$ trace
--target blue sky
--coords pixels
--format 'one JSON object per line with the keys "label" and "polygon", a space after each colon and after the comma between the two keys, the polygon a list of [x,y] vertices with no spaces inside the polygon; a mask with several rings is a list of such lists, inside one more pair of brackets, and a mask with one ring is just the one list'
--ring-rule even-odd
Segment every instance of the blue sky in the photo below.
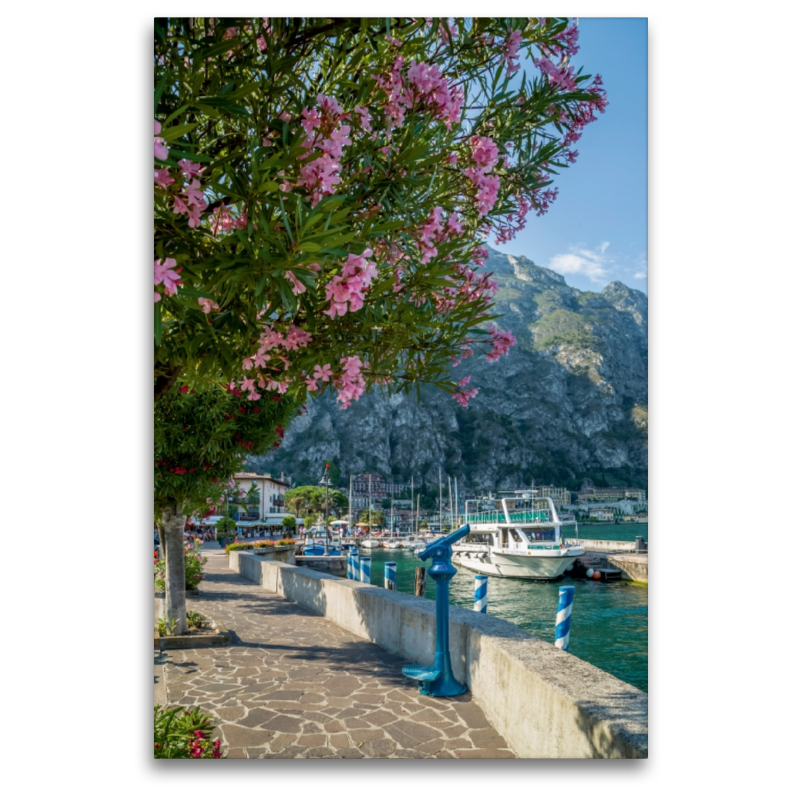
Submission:
{"label": "blue sky", "polygon": [[599,291],[611,281],[618,280],[633,288],[647,292],[647,18],[581,18],[579,22],[580,50],[572,61],[587,73],[602,75],[609,102],[606,112],[586,128],[577,146],[579,153],[578,161],[555,180],[560,195],[543,217],[529,216],[526,228],[507,244],[496,246],[490,239],[489,246],[509,254],[526,256],[537,264],[561,272],[569,284],[584,290]]}

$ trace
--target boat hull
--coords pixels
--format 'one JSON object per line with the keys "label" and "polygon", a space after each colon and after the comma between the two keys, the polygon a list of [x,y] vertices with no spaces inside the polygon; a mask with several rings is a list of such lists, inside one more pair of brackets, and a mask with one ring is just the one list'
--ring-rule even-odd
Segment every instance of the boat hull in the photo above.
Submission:
{"label": "boat hull", "polygon": [[582,553],[571,554],[567,551],[561,551],[557,554],[549,555],[515,555],[511,554],[462,552],[454,552],[453,562],[472,571],[492,576],[539,580],[557,580],[565,573]]}

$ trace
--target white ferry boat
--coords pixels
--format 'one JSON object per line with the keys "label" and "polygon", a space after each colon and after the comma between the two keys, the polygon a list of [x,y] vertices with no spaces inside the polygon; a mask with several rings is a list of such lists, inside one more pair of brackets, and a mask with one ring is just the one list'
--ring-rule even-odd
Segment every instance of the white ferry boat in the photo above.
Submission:
{"label": "white ferry boat", "polygon": [[467,500],[464,521],[470,525],[470,534],[453,546],[453,562],[478,573],[495,576],[542,580],[555,580],[571,567],[577,558],[584,554],[584,548],[563,542],[561,531],[561,523],[551,498],[533,498],[530,492],[519,491],[506,498],[488,501]]}

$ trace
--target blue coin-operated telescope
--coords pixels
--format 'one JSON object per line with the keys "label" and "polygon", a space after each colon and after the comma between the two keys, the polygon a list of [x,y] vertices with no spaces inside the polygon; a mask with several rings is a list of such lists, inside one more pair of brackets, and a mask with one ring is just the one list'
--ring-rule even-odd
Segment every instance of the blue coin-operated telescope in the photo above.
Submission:
{"label": "blue coin-operated telescope", "polygon": [[457,572],[452,563],[452,546],[471,532],[469,525],[465,525],[447,536],[439,538],[418,554],[419,558],[424,561],[431,557],[433,564],[427,571],[428,575],[432,576],[436,584],[436,648],[434,665],[430,667],[419,665],[409,665],[402,668],[403,675],[418,681],[420,693],[431,696],[444,697],[460,695],[467,691],[467,686],[460,683],[453,677],[449,647],[449,582]]}

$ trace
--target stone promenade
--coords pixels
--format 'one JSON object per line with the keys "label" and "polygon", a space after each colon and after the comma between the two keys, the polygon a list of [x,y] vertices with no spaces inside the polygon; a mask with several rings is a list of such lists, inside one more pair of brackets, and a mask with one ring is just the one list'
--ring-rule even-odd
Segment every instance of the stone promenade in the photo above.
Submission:
{"label": "stone promenade", "polygon": [[210,542],[202,551],[209,557],[200,598],[190,598],[187,606],[227,626],[232,634],[231,646],[156,652],[156,702],[200,706],[215,717],[227,758],[515,758],[504,739],[491,726],[470,693],[456,698],[431,698],[418,694],[415,683],[401,676],[404,660],[283,598],[249,582],[229,569],[223,552]]}

